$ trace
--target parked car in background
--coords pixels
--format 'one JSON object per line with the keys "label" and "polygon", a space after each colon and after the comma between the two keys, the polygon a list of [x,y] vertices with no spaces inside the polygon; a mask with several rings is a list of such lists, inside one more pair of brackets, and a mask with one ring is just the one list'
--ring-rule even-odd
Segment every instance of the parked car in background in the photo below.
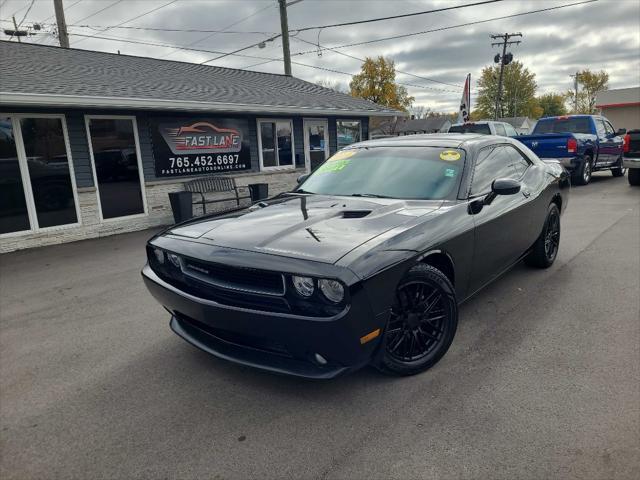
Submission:
{"label": "parked car in background", "polygon": [[504,136],[513,138],[518,137],[518,134],[514,127],[509,123],[496,121],[478,121],[476,122],[460,123],[452,125],[449,129],[447,133],[472,133],[490,135]]}
{"label": "parked car in background", "polygon": [[604,117],[596,115],[571,115],[542,118],[538,120],[531,134],[518,137],[518,139],[543,159],[556,159],[571,172],[573,184],[584,185],[589,184],[593,172],[600,170],[610,170],[615,177],[623,176],[625,171],[623,164],[623,141],[624,129],[616,131],[610,122]]}
{"label": "parked car in background", "polygon": [[452,342],[458,322],[458,304],[494,280],[521,259],[537,268],[551,267],[559,250],[560,216],[568,204],[569,174],[557,163],[546,164],[516,140],[496,136],[433,134],[367,141],[344,148],[320,166],[293,191],[225,215],[213,215],[172,227],[149,240],[143,278],[151,294],[171,313],[171,329],[193,345],[220,358],[274,372],[313,378],[329,378],[371,364],[394,375],[411,375],[428,369],[442,358]]}
{"label": "parked car in background", "polygon": [[624,144],[623,148],[624,152],[623,166],[628,169],[628,181],[630,185],[636,186],[640,185],[640,129],[634,129],[627,132],[624,138]]}

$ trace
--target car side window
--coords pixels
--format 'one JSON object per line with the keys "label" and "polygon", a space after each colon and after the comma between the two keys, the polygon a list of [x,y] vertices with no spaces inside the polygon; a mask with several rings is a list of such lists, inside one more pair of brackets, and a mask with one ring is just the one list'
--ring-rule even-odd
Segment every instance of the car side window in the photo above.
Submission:
{"label": "car side window", "polygon": [[512,165],[512,161],[508,152],[504,146],[497,146],[483,149],[478,153],[475,165],[470,194],[473,196],[489,193],[491,190],[491,185],[494,180],[498,178],[517,178],[517,175]]}
{"label": "car side window", "polygon": [[522,153],[512,146],[506,144],[503,148],[505,149],[509,158],[511,166],[514,170],[516,178],[520,178],[524,174],[526,170],[530,165],[530,161],[524,157]]}
{"label": "car side window", "polygon": [[505,128],[502,124],[496,123],[494,126],[496,131],[496,135],[502,136],[506,136],[506,133]]}
{"label": "car side window", "polygon": [[613,136],[615,135],[615,131],[612,125],[607,121],[603,121],[604,123],[607,134]]}
{"label": "car side window", "polygon": [[596,128],[598,137],[606,137],[606,129],[604,123],[601,119],[595,119]]}
{"label": "car side window", "polygon": [[505,124],[504,126],[506,131],[507,136],[511,137],[515,137],[519,135],[513,126],[509,124]]}

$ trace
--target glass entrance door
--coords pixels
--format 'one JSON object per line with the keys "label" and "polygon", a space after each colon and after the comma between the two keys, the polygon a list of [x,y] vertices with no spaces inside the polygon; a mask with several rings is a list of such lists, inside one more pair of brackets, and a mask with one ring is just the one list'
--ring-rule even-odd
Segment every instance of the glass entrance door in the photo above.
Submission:
{"label": "glass entrance door", "polygon": [[305,163],[308,172],[313,170],[328,158],[329,154],[329,147],[328,124],[327,120],[304,120],[304,141]]}

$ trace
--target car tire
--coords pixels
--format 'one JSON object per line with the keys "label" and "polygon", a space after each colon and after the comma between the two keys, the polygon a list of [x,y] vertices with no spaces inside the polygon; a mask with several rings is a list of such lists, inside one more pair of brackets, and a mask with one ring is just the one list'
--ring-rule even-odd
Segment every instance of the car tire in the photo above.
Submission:
{"label": "car tire", "polygon": [[423,372],[437,363],[445,354],[449,348],[455,335],[458,319],[457,303],[454,288],[447,276],[435,267],[425,264],[418,264],[411,268],[398,284],[390,319],[385,330],[374,365],[384,373],[397,376],[407,376]]}
{"label": "car tire", "polygon": [[525,258],[525,263],[531,266],[539,268],[548,268],[553,264],[557,256],[559,246],[561,229],[560,226],[560,211],[557,204],[553,203],[549,205],[547,214],[541,234],[535,242],[531,251]]}
{"label": "car tire", "polygon": [[577,185],[586,185],[590,182],[592,174],[592,170],[593,166],[591,156],[586,155],[583,160],[580,166],[574,173],[572,180],[572,184]]}
{"label": "car tire", "polygon": [[611,170],[613,177],[620,177],[624,176],[626,170],[623,165],[623,159],[621,155],[620,157],[613,168]]}

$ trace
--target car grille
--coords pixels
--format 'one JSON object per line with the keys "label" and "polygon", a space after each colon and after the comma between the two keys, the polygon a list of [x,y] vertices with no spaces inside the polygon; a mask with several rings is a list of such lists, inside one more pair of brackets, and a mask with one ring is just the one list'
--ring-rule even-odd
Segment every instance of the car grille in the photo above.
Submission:
{"label": "car grille", "polygon": [[283,296],[285,292],[285,284],[283,275],[279,273],[247,268],[232,267],[225,265],[210,263],[184,257],[182,261],[182,270],[184,275],[201,283],[207,284],[218,289],[253,294],[277,296]]}
{"label": "car grille", "polygon": [[[179,288],[196,297],[210,300],[223,305],[266,311],[282,313],[290,313],[291,309],[288,302],[284,297],[249,293],[236,290],[230,290],[219,288],[209,283],[203,282],[196,278],[185,277],[185,283],[174,285]],[[174,280],[169,280],[170,283],[177,284]]]}
{"label": "car grille", "polygon": [[285,345],[268,338],[248,335],[212,327],[204,323],[179,313],[177,313],[179,319],[194,327],[199,329],[216,338],[225,342],[234,344],[243,347],[266,352],[286,357],[292,357]]}

